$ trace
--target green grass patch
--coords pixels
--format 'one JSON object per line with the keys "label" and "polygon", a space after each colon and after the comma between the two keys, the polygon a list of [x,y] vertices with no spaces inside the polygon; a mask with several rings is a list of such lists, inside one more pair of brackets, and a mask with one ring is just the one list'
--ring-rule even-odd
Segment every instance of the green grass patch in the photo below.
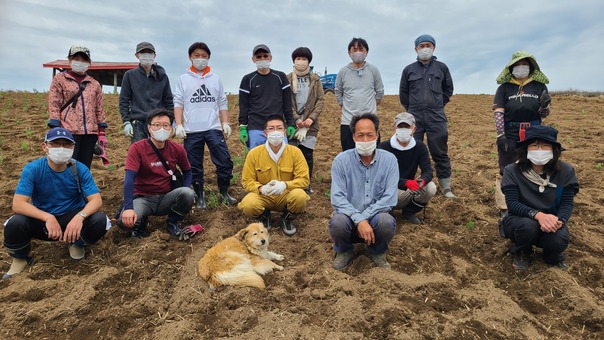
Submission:
{"label": "green grass patch", "polygon": [[466,227],[469,231],[473,231],[475,229],[476,225],[475,221],[469,221],[466,223]]}

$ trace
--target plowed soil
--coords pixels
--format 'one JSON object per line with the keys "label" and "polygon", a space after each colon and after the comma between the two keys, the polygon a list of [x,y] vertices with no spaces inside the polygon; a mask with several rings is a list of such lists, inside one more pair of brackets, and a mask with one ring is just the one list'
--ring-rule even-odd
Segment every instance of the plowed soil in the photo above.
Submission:
{"label": "plowed soil", "polygon": [[[553,96],[551,116],[544,121],[560,129],[559,139],[566,149],[561,158],[575,166],[581,187],[570,223],[571,243],[566,253],[569,272],[549,267],[538,257],[526,273],[513,272],[507,241],[498,237],[494,187],[497,165],[491,95],[455,95],[447,108],[449,123],[449,146],[453,169],[452,186],[458,200],[447,200],[438,194],[420,215],[424,223],[416,227],[402,220],[400,210],[393,213],[397,220],[397,232],[388,256],[392,271],[375,268],[360,246],[356,249],[359,256],[344,273],[332,269],[333,249],[327,226],[332,211],[329,199],[331,161],[340,150],[339,137],[340,112],[333,95],[327,93],[312,181],[313,193],[306,213],[298,217],[298,234],[289,238],[277,230],[271,231],[271,250],[284,255],[284,271],[266,274],[267,289],[225,287],[212,293],[196,273],[196,264],[208,248],[251,222],[234,207],[216,206],[203,211],[194,210],[186,223],[200,223],[206,231],[185,243],[169,237],[160,218],[151,218],[151,235],[144,239],[129,238],[116,226],[78,262],[71,261],[65,243],[34,241],[35,263],[24,272],[0,283],[0,337],[4,339],[331,339],[419,339],[423,338],[536,339],[604,339],[604,239],[602,235],[604,193],[604,150],[600,143],[604,137],[603,98],[560,95]],[[41,145],[47,122],[46,93],[1,92],[0,97],[0,220],[11,216],[11,201],[23,165],[43,155]],[[104,95],[108,117],[111,166],[106,168],[96,159],[91,170],[102,193],[105,212],[111,216],[122,199],[123,167],[129,140],[122,134],[116,95]],[[392,119],[401,109],[397,96],[387,96],[378,113],[382,120],[382,141],[393,135]],[[244,151],[235,134],[227,141],[236,166],[232,194],[240,200],[245,194],[239,182]],[[210,199],[217,191],[214,170],[206,151],[206,180]],[[230,122],[237,127],[237,96],[229,96]],[[11,259],[4,251],[0,252],[0,272],[7,272]]]}

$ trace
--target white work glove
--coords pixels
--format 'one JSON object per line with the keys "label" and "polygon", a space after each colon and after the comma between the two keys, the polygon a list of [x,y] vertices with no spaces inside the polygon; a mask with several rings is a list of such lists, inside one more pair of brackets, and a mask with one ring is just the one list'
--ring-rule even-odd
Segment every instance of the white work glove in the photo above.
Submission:
{"label": "white work glove", "polygon": [[182,124],[180,124],[176,126],[175,132],[175,136],[178,138],[186,138],[186,133]]}
{"label": "white work glove", "polygon": [[307,133],[309,129],[307,128],[300,128],[296,131],[295,135],[296,139],[301,142],[305,140],[306,136]]}
{"label": "white work glove", "polygon": [[227,139],[230,138],[232,131],[232,130],[228,123],[222,123],[222,130]]}
{"label": "white work glove", "polygon": [[260,189],[263,194],[268,196],[273,195],[277,196],[282,194],[286,189],[287,187],[286,183],[282,181],[272,180],[270,182],[265,185]]}
{"label": "white work glove", "polygon": [[124,132],[125,136],[129,137],[133,137],[133,127],[131,123],[131,122],[128,121],[123,124],[124,128]]}

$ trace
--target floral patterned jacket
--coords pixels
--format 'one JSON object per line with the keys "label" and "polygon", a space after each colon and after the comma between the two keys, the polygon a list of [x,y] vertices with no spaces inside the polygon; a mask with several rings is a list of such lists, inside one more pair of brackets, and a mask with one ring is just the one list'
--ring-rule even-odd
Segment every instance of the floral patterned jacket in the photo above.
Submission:
{"label": "floral patterned jacket", "polygon": [[67,129],[73,134],[81,135],[90,134],[98,134],[100,128],[106,128],[107,126],[103,102],[102,86],[95,79],[88,75],[83,79],[82,83],[87,85],[75,103],[75,107],[69,104],[62,112],[60,108],[79,92],[79,86],[76,80],[67,72],[61,72],[54,77],[50,87],[48,99],[49,120],[48,127],[61,127]]}

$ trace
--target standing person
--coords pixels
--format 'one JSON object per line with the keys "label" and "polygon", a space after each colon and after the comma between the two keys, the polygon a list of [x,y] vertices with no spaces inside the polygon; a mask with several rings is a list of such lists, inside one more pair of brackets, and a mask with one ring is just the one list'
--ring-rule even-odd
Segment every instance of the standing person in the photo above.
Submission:
{"label": "standing person", "polygon": [[379,70],[373,65],[365,61],[369,50],[368,42],[361,38],[353,38],[348,45],[348,54],[352,61],[338,72],[334,89],[337,101],[342,109],[340,132],[342,150],[344,151],[355,148],[355,143],[352,137],[351,130],[349,125],[352,118],[364,113],[377,114],[377,107],[383,98],[384,94],[384,88],[381,76]]}
{"label": "standing person", "polygon": [[521,271],[526,269],[530,263],[534,245],[543,249],[543,258],[546,264],[556,266],[564,270],[568,268],[564,261],[563,251],[567,248],[570,237],[567,225],[574,208],[574,197],[579,191],[579,185],[574,168],[569,164],[559,160],[563,149],[557,139],[558,131],[550,126],[534,125],[526,129],[526,139],[517,144],[517,162],[507,165],[504,170],[501,185],[509,210],[508,215],[500,221],[500,236],[510,239],[514,243],[510,251],[514,256],[513,265],[514,269]]}
{"label": "standing person", "polygon": [[67,241],[71,259],[79,260],[85,257],[85,247],[95,243],[103,237],[110,226],[109,218],[100,211],[102,204],[101,196],[88,168],[79,162],[70,161],[75,148],[76,140],[68,130],[61,128],[53,128],[47,132],[42,147],[47,155],[29,163],[24,167],[13,198],[12,209],[15,214],[6,221],[4,232],[4,245],[13,259],[10,269],[2,278],[7,279],[24,270],[33,261],[30,255],[32,238],[47,241]]}
{"label": "standing person", "polygon": [[[404,218],[414,224],[422,224],[416,214],[422,210],[436,193],[436,185],[432,181],[433,173],[430,161],[428,149],[422,141],[415,140],[413,136],[416,129],[414,116],[408,113],[402,112],[397,115],[394,121],[395,133],[390,139],[379,144],[378,148],[388,151],[394,154],[397,159],[399,172],[398,189],[398,197],[396,209],[402,209]],[[415,178],[418,167],[421,171],[420,177]]]}
{"label": "standing person", "polygon": [[[191,187],[191,169],[185,149],[181,144],[170,141],[174,119],[172,112],[165,109],[154,109],[147,115],[147,128],[150,133],[150,138],[136,142],[129,147],[125,164],[124,195],[124,202],[123,209],[118,220],[118,226],[131,232],[131,236],[142,238],[148,236],[147,225],[148,216],[167,216],[165,227],[172,236],[180,236],[182,232],[178,222],[191,210],[195,196]],[[176,173],[178,167],[182,170],[183,182],[182,187],[173,187],[172,177],[165,167],[164,162],[168,165],[172,173]],[[157,154],[161,155],[161,160]]]}
{"label": "standing person", "polygon": [[265,120],[271,115],[276,114],[282,115],[287,125],[286,136],[291,139],[295,133],[295,120],[292,113],[291,94],[291,89],[285,73],[269,68],[273,57],[270,50],[264,43],[253,47],[252,59],[258,70],[243,76],[239,90],[239,104],[240,110],[239,117],[240,141],[251,149],[266,142],[264,131]]}
{"label": "standing person", "polygon": [[[529,126],[540,125],[543,119],[549,115],[551,98],[546,85],[550,80],[542,73],[533,55],[524,51],[513,52],[511,59],[497,78],[497,83],[501,84],[497,89],[494,99],[493,107],[495,119],[495,126],[497,133],[497,143],[499,170],[499,174],[502,175],[505,167],[515,161],[516,144],[522,140],[525,129]],[[503,216],[507,211],[507,207],[502,199],[501,187],[497,185],[496,200]]]}
{"label": "standing person", "polygon": [[[309,168],[309,178],[312,178],[313,166],[314,162],[313,153],[316,146],[319,127],[319,117],[323,109],[324,102],[323,95],[323,87],[319,76],[311,72],[309,64],[312,60],[312,53],[308,47],[299,47],[292,52],[292,60],[294,64],[293,72],[289,73],[287,76],[292,88],[291,93],[292,110],[296,124],[297,130],[294,137],[295,143],[302,152]],[[304,190],[309,194],[313,192],[310,185]]]}
{"label": "standing person", "polygon": [[232,178],[233,164],[225,139],[230,137],[232,131],[228,121],[228,101],[222,83],[218,75],[212,72],[208,64],[211,54],[209,47],[204,42],[195,42],[189,48],[188,53],[191,64],[187,72],[178,78],[174,95],[174,109],[176,125],[176,137],[185,138],[184,146],[191,164],[193,186],[197,199],[197,208],[203,209],[207,208],[204,187],[204,161],[205,145],[207,144],[212,161],[216,167],[216,173],[219,191],[224,204],[235,205],[238,201],[227,192]]}
{"label": "standing person", "polygon": [[97,142],[105,149],[108,145],[105,130],[107,126],[103,102],[102,86],[97,81],[86,73],[91,63],[90,52],[88,48],[78,45],[72,45],[68,53],[68,59],[71,70],[58,73],[53,79],[50,87],[48,99],[49,120],[48,124],[49,128],[61,127],[66,129],[72,134],[75,141],[75,148],[72,157],[90,168],[92,162],[94,149]]}
{"label": "standing person", "polygon": [[363,243],[367,245],[368,255],[378,267],[390,269],[390,265],[387,261],[386,256],[389,244],[396,232],[396,222],[393,216],[389,214],[390,209],[397,204],[397,184],[399,180],[398,164],[395,156],[391,153],[384,150],[376,149],[379,132],[379,119],[375,114],[367,113],[358,116],[354,116],[349,123],[355,143],[355,149],[351,149],[338,154],[332,163],[331,176],[331,203],[334,210],[332,217],[329,222],[329,231],[334,244],[336,255],[333,261],[333,267],[337,270],[344,270],[354,257],[354,243]]}
{"label": "standing person", "polygon": [[453,93],[453,82],[448,67],[432,55],[436,47],[435,39],[431,35],[425,34],[418,37],[415,41],[415,50],[418,56],[417,61],[405,67],[402,73],[399,92],[400,101],[404,108],[415,117],[416,125],[416,131],[414,136],[416,140],[423,141],[426,133],[429,151],[435,164],[436,173],[443,195],[448,198],[456,198],[451,189],[450,181],[451,173],[451,165],[448,153],[448,130],[447,119],[444,108],[449,101]]}
{"label": "standing person", "polygon": [[303,189],[308,187],[309,181],[308,167],[301,151],[297,148],[284,142],[285,123],[281,115],[272,115],[267,118],[264,131],[267,142],[263,145],[250,150],[246,157],[242,172],[242,186],[249,192],[237,206],[245,215],[260,219],[267,230],[271,228],[271,220],[270,215],[271,211],[283,212],[279,225],[287,236],[292,236],[297,232],[297,228],[293,225],[293,221],[297,215],[305,210],[307,202],[310,198]]}
{"label": "standing person", "polygon": [[121,87],[119,99],[119,108],[124,128],[124,134],[131,138],[131,143],[150,137],[146,127],[146,119],[147,113],[156,108],[163,108],[169,110],[174,110],[173,98],[168,77],[163,67],[155,63],[156,51],[153,45],[148,42],[142,42],[136,45],[135,55],[139,62],[139,66],[135,69],[129,70],[124,74]]}

